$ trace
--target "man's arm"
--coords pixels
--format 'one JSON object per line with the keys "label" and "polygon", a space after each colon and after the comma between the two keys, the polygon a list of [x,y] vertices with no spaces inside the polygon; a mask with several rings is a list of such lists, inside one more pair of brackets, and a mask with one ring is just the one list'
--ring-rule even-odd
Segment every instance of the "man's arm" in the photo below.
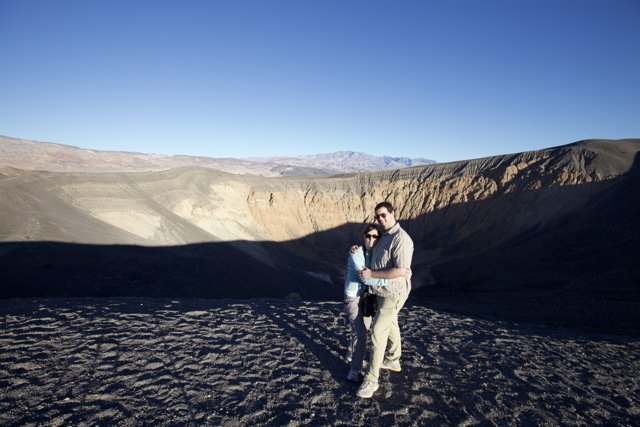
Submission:
{"label": "man's arm", "polygon": [[[365,259],[363,251],[358,246],[354,246],[350,252],[349,260],[350,268],[353,268],[355,271],[359,272],[366,269],[365,263]],[[389,284],[389,280],[379,279],[370,278],[365,280],[360,278],[361,282],[368,286],[386,286]]]}
{"label": "man's arm", "polygon": [[361,280],[378,279],[384,279],[391,280],[397,278],[406,276],[410,270],[410,269],[398,267],[393,267],[393,268],[382,270],[375,270],[375,271],[368,269],[361,270],[359,274]]}

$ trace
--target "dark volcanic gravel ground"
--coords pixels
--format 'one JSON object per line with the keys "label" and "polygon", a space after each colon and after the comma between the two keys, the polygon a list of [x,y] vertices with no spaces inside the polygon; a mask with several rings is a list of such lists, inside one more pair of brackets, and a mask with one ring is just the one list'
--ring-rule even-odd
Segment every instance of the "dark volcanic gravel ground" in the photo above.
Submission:
{"label": "dark volcanic gravel ground", "polygon": [[348,369],[345,357],[347,331],[340,302],[294,304],[282,300],[112,299],[50,299],[0,300],[0,426],[32,425],[388,425],[640,425],[640,343],[637,338],[600,335],[464,317],[411,305],[401,311],[404,355],[401,373],[382,372],[380,390],[368,401],[355,397],[356,386],[345,380]]}

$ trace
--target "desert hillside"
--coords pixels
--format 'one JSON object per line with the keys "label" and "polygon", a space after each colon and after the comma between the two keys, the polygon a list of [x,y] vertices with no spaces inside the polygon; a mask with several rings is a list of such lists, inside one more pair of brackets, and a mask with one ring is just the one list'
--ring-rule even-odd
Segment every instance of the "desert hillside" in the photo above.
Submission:
{"label": "desert hillside", "polygon": [[614,324],[625,327],[637,319],[640,275],[635,256],[639,241],[638,154],[640,139],[611,141],[593,140],[537,151],[388,171],[321,177],[265,177],[231,174],[207,168],[186,167],[160,172],[106,174],[29,172],[6,168],[0,176],[0,256],[3,296],[34,295],[135,295],[229,297],[281,297],[296,293],[302,297],[339,299],[348,244],[358,241],[361,224],[372,221],[373,206],[384,199],[396,204],[401,224],[414,238],[414,297],[445,307],[462,308],[489,315],[537,317],[545,311],[544,321],[571,322],[589,325]]}

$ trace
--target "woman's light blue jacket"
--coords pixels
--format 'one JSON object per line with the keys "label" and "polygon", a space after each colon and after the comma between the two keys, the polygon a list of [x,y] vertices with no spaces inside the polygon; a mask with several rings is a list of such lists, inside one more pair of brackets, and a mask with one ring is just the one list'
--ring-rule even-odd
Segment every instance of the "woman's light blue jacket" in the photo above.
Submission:
{"label": "woman's light blue jacket", "polygon": [[365,285],[370,286],[385,286],[389,284],[389,280],[385,279],[369,279],[364,281],[361,281],[357,273],[370,265],[370,257],[369,252],[365,259],[365,254],[361,245],[354,253],[349,256],[347,268],[347,274],[344,287],[345,295],[351,297],[359,297],[364,293]]}

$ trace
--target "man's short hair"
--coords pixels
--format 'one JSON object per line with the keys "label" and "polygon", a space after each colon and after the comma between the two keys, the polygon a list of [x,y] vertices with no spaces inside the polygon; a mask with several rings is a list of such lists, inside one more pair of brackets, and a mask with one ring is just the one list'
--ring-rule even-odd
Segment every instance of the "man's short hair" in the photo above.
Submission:
{"label": "man's short hair", "polygon": [[381,208],[386,208],[386,209],[389,213],[393,213],[395,209],[394,208],[392,204],[389,202],[385,201],[376,205],[374,209],[374,212]]}

